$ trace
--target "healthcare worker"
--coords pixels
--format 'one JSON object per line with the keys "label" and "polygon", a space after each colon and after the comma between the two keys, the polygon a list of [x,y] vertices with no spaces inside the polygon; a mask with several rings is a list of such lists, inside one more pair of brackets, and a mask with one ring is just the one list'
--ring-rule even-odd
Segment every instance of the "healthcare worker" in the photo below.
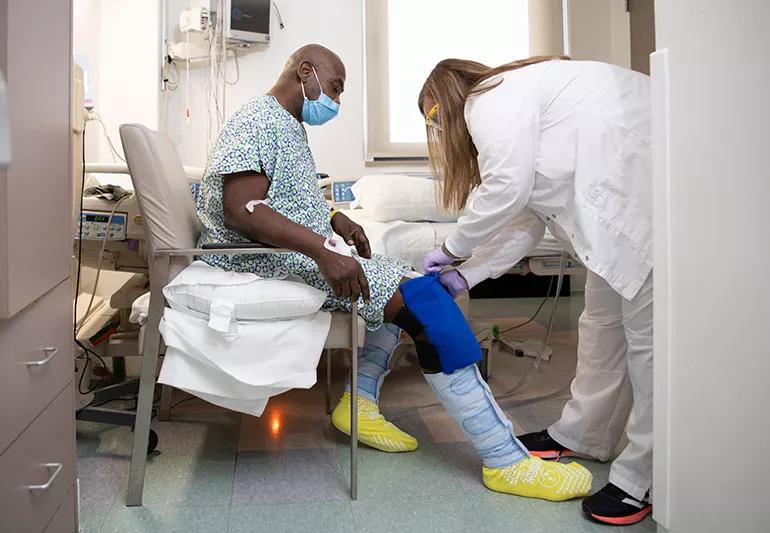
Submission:
{"label": "healthcare worker", "polygon": [[[591,519],[620,526],[641,521],[651,510],[652,431],[653,291],[651,234],[650,127],[649,77],[609,64],[556,57],[535,57],[493,68],[471,61],[448,59],[437,64],[423,86],[418,104],[426,120],[431,165],[442,181],[442,200],[445,207],[464,210],[455,230],[442,247],[426,255],[425,271],[441,273],[441,283],[454,295],[486,279],[501,276],[539,243],[546,228],[588,269],[584,310],[579,322],[578,362],[569,400],[559,421],[546,430],[519,437],[531,453],[550,458],[578,455],[606,461],[612,458],[625,428],[629,443],[612,464],[608,484],[582,502],[583,512]],[[446,268],[462,258],[464,262],[454,271]]]}
{"label": "healthcare worker", "polygon": [[[228,271],[253,272],[266,279],[294,275],[327,294],[321,309],[351,311],[352,301],[358,301],[358,313],[370,330],[359,370],[357,439],[384,452],[407,452],[415,449],[418,441],[383,418],[377,403],[380,385],[388,369],[393,346],[401,329],[412,337],[423,375],[444,407],[470,440],[481,461],[483,482],[490,490],[526,497],[560,501],[586,496],[591,490],[592,473],[577,463],[559,464],[532,457],[514,435],[513,426],[497,404],[474,364],[481,358],[481,348],[456,303],[441,285],[438,276],[413,276],[409,264],[392,257],[372,253],[363,230],[343,215],[330,209],[317,182],[316,169],[304,126],[321,126],[338,115],[347,72],[341,59],[327,48],[312,43],[294,51],[269,93],[250,100],[229,118],[211,151],[196,207],[203,226],[199,244],[251,241],[265,243],[294,252],[248,256],[204,256],[202,260]],[[350,416],[351,393],[346,391],[332,415],[332,425],[346,434],[352,431]],[[332,244],[340,237],[355,246],[357,255]]]}

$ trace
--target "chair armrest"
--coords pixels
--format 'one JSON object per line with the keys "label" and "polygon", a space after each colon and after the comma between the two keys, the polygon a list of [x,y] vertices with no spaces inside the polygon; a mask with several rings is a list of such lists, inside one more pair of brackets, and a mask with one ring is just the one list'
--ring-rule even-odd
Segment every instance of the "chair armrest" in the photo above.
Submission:
{"label": "chair armrest", "polygon": [[246,255],[265,254],[294,253],[294,251],[289,249],[273,247],[264,243],[248,242],[243,242],[239,243],[212,243],[204,245],[200,248],[184,249],[158,249],[153,252],[156,257],[168,256],[169,257],[186,257],[210,255]]}
{"label": "chair armrest", "polygon": [[205,244],[200,248],[205,249],[233,249],[256,248],[268,248],[273,249],[277,247],[266,243],[258,242],[245,241],[243,242],[234,242],[212,243]]}

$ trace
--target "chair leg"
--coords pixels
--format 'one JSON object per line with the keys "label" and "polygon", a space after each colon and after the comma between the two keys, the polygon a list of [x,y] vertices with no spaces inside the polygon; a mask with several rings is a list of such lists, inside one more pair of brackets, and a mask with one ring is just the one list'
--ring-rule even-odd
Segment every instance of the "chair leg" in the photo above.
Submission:
{"label": "chair leg", "polygon": [[161,385],[161,391],[160,408],[158,414],[158,420],[162,421],[166,421],[170,420],[170,411],[172,406],[173,392],[173,387],[166,385]]}
{"label": "chair leg", "polygon": [[331,404],[331,376],[332,372],[331,353],[330,349],[325,349],[326,365],[326,369],[325,392],[325,400],[326,414],[330,415],[332,411]]}
{"label": "chair leg", "polygon": [[133,447],[129,475],[127,502],[127,506],[140,506],[142,502],[142,497],[145,474],[154,390],[158,353],[158,342],[146,342],[146,348],[143,357],[133,442]]}
{"label": "chair leg", "polygon": [[134,431],[133,446],[129,474],[127,500],[127,506],[140,506],[142,502],[152,409],[158,358],[160,347],[160,334],[158,328],[164,305],[164,298],[162,293],[163,281],[167,278],[168,266],[168,257],[158,260],[158,275],[153,276],[151,283],[151,295],[144,348],[140,380],[138,401]]}
{"label": "chair leg", "polygon": [[351,311],[351,409],[351,448],[350,481],[350,494],[353,501],[357,500],[358,488],[358,463],[357,430],[357,415],[358,411],[357,396],[358,347],[358,329],[357,302],[353,301]]}

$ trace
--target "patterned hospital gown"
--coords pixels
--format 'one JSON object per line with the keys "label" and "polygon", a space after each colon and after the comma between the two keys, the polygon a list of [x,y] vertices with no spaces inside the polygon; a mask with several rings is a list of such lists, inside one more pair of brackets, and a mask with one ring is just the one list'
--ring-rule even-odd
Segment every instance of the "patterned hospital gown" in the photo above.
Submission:
{"label": "patterned hospital gown", "polygon": [[[210,155],[197,200],[197,210],[204,227],[198,244],[245,241],[244,237],[225,228],[223,217],[223,175],[246,171],[263,172],[271,181],[266,198],[269,206],[286,217],[325,237],[331,237],[330,209],[317,182],[315,165],[303,126],[271,96],[261,96],[247,103],[227,121]],[[294,274],[327,294],[323,309],[350,311],[351,301],[336,298],[330,286],[312,259],[299,253],[239,256],[204,256],[199,258],[214,266],[231,271],[251,272],[265,278],[281,278]],[[404,273],[411,269],[407,263],[390,257],[375,255],[369,260],[357,257],[369,281],[371,298],[369,304],[359,303],[359,314],[366,322],[368,328],[374,329],[382,325],[384,307],[396,291]]]}

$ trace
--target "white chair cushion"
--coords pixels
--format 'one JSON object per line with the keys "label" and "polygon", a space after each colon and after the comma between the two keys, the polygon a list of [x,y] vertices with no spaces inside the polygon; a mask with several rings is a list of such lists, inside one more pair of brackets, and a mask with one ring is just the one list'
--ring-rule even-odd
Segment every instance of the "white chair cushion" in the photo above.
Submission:
{"label": "white chair cushion", "polygon": [[196,261],[176,276],[163,290],[164,296],[171,307],[180,311],[209,319],[209,326],[218,331],[227,332],[235,321],[256,321],[290,319],[317,313],[326,299],[325,293],[302,282],[286,280],[263,279],[251,273],[228,272],[200,261]]}
{"label": "white chair cushion", "polygon": [[457,213],[448,213],[439,208],[437,202],[437,192],[438,182],[432,179],[403,175],[366,175],[361,178],[353,185],[351,189],[355,199],[351,204],[351,208],[362,208],[366,210],[368,218],[381,222],[388,222],[398,220],[410,222],[424,221],[441,222],[452,222],[457,220]]}

